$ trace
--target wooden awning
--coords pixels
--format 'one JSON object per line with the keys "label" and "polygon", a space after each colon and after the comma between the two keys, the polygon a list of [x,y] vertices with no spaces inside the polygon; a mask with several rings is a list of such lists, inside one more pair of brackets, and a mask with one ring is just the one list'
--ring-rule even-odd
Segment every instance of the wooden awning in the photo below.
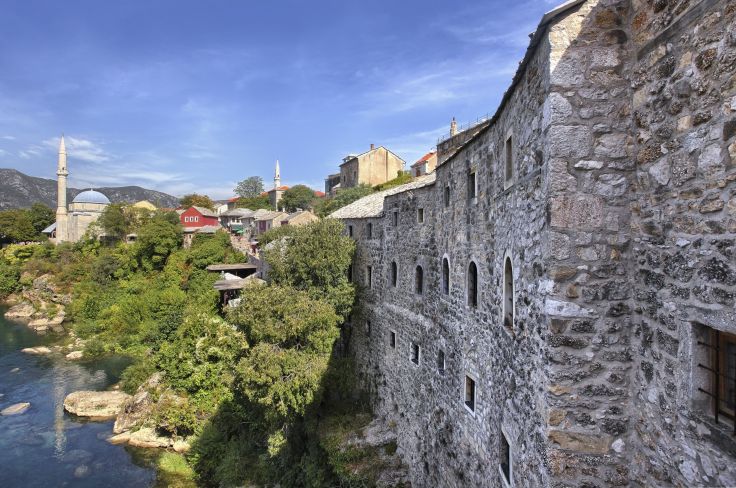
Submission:
{"label": "wooden awning", "polygon": [[257,266],[253,264],[247,263],[237,263],[235,264],[215,264],[207,266],[207,271],[216,272],[228,271],[247,270],[257,270]]}

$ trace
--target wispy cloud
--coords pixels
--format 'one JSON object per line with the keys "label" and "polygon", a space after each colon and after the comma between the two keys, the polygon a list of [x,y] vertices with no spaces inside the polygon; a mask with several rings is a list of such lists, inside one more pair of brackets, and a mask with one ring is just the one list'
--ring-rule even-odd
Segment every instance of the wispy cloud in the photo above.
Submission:
{"label": "wispy cloud", "polygon": [[[93,163],[100,163],[108,161],[113,158],[106,150],[102,148],[100,144],[93,142],[92,140],[68,136],[65,136],[65,143],[68,155],[76,159]],[[60,138],[54,137],[43,141],[42,144],[49,149],[57,150],[59,146]]]}
{"label": "wispy cloud", "polygon": [[4,135],[0,137],[0,138],[4,140],[12,141],[16,140],[16,137],[11,135]]}

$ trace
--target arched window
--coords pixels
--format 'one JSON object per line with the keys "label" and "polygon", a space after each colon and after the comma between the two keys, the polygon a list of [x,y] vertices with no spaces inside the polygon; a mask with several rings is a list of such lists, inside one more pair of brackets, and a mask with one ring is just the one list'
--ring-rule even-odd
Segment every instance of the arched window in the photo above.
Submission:
{"label": "arched window", "polygon": [[442,261],[442,268],[441,285],[443,294],[448,295],[449,293],[449,261],[447,257],[444,257]]}
{"label": "arched window", "polygon": [[504,326],[510,329],[513,329],[514,317],[514,295],[513,270],[510,256],[506,258],[504,266],[503,293],[503,318]]}
{"label": "arched window", "polygon": [[467,278],[467,304],[472,307],[477,307],[478,301],[478,286],[477,267],[475,263],[471,261],[468,267]]}
{"label": "arched window", "polygon": [[391,264],[390,279],[391,286],[396,287],[397,285],[397,279],[398,275],[397,270],[397,265],[395,261],[394,260]]}
{"label": "arched window", "polygon": [[420,265],[416,267],[415,276],[415,292],[418,294],[423,294],[423,284],[424,286],[423,279],[423,269]]}

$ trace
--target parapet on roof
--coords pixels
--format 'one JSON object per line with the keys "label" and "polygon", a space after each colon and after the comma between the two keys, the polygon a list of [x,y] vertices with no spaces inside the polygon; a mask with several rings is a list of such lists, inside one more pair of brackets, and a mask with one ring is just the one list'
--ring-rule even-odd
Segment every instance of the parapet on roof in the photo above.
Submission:
{"label": "parapet on roof", "polygon": [[420,188],[434,184],[437,175],[433,172],[427,175],[421,176],[409,183],[371,194],[339,209],[328,216],[331,218],[343,219],[366,218],[382,216],[384,199],[388,196],[411,190]]}

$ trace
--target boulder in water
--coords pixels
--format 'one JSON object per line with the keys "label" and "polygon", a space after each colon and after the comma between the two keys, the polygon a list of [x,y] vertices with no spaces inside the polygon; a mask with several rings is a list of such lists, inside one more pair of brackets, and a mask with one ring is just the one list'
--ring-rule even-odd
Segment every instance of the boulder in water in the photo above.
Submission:
{"label": "boulder in water", "polygon": [[130,430],[134,427],[143,423],[151,414],[154,403],[152,392],[157,392],[160,388],[163,373],[157,372],[150,377],[139,387],[134,396],[127,401],[117,418],[114,425],[113,432],[117,434]]}
{"label": "boulder in water", "polygon": [[24,353],[32,355],[43,355],[51,353],[51,349],[47,347],[43,346],[38,346],[40,347],[35,347],[25,348],[20,351]]}
{"label": "boulder in water", "polygon": [[68,412],[78,416],[88,417],[97,420],[110,419],[116,417],[125,403],[131,396],[121,391],[78,391],[67,395],[64,401],[64,409]]}
{"label": "boulder in water", "polygon": [[170,438],[159,436],[153,428],[145,427],[137,431],[131,433],[128,444],[135,447],[156,448],[167,448],[171,447],[173,442]]}
{"label": "boulder in water", "polygon": [[21,402],[23,403],[18,403],[10,406],[0,411],[0,415],[5,416],[16,415],[21,414],[28,410],[31,404],[27,402]]}
{"label": "boulder in water", "polygon": [[24,302],[13,306],[5,313],[5,318],[17,318],[28,319],[32,317],[35,312],[33,305]]}
{"label": "boulder in water", "polygon": [[83,355],[83,351],[73,351],[69,353],[65,356],[65,358],[71,360],[77,360],[82,359]]}

